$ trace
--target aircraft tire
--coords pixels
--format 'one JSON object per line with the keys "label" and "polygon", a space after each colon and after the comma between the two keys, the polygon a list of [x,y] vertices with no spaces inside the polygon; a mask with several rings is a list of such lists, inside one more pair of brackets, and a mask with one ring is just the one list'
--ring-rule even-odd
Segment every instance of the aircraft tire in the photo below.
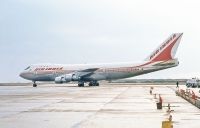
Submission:
{"label": "aircraft tire", "polygon": [[33,87],[37,87],[37,83],[36,85],[34,82]]}
{"label": "aircraft tire", "polygon": [[96,86],[99,86],[99,83],[97,81]]}
{"label": "aircraft tire", "polygon": [[92,82],[89,82],[89,86],[93,86]]}
{"label": "aircraft tire", "polygon": [[84,87],[84,82],[79,82],[78,85],[78,87]]}

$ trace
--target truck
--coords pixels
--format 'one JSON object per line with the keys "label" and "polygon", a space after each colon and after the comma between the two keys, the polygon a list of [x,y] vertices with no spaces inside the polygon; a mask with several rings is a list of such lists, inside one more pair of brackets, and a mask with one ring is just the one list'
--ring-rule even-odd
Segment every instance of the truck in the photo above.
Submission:
{"label": "truck", "polygon": [[186,85],[189,89],[189,87],[194,88],[200,88],[200,80],[197,78],[193,78],[186,81]]}

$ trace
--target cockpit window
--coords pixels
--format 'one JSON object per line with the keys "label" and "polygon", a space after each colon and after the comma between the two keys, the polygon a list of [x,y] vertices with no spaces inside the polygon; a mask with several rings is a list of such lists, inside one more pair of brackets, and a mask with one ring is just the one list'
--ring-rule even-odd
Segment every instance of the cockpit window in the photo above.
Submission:
{"label": "cockpit window", "polygon": [[27,70],[31,67],[29,65],[28,67],[23,70]]}

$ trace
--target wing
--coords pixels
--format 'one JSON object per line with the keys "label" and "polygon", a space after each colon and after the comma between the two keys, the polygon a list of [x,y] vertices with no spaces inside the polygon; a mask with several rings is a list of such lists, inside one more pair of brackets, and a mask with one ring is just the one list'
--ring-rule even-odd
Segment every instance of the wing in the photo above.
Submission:
{"label": "wing", "polygon": [[84,77],[88,76],[92,74],[97,70],[100,68],[88,68],[90,69],[86,69],[73,72],[71,73],[79,77]]}
{"label": "wing", "polygon": [[58,83],[68,82],[73,81],[81,81],[79,80],[85,81],[89,81],[92,79],[87,79],[87,77],[88,77],[94,73],[95,71],[99,69],[100,68],[87,68],[89,69],[79,70],[66,74],[64,74],[55,78],[55,82]]}

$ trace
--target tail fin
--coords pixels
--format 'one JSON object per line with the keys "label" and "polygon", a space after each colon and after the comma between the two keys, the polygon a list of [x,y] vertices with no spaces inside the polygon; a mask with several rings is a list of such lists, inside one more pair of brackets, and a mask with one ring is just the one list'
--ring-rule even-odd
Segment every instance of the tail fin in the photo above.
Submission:
{"label": "tail fin", "polygon": [[174,59],[174,57],[176,53],[178,47],[182,36],[184,34],[182,33],[175,33],[173,34],[162,43],[157,49],[152,52],[153,53],[144,60],[149,61],[162,61],[167,60]]}

